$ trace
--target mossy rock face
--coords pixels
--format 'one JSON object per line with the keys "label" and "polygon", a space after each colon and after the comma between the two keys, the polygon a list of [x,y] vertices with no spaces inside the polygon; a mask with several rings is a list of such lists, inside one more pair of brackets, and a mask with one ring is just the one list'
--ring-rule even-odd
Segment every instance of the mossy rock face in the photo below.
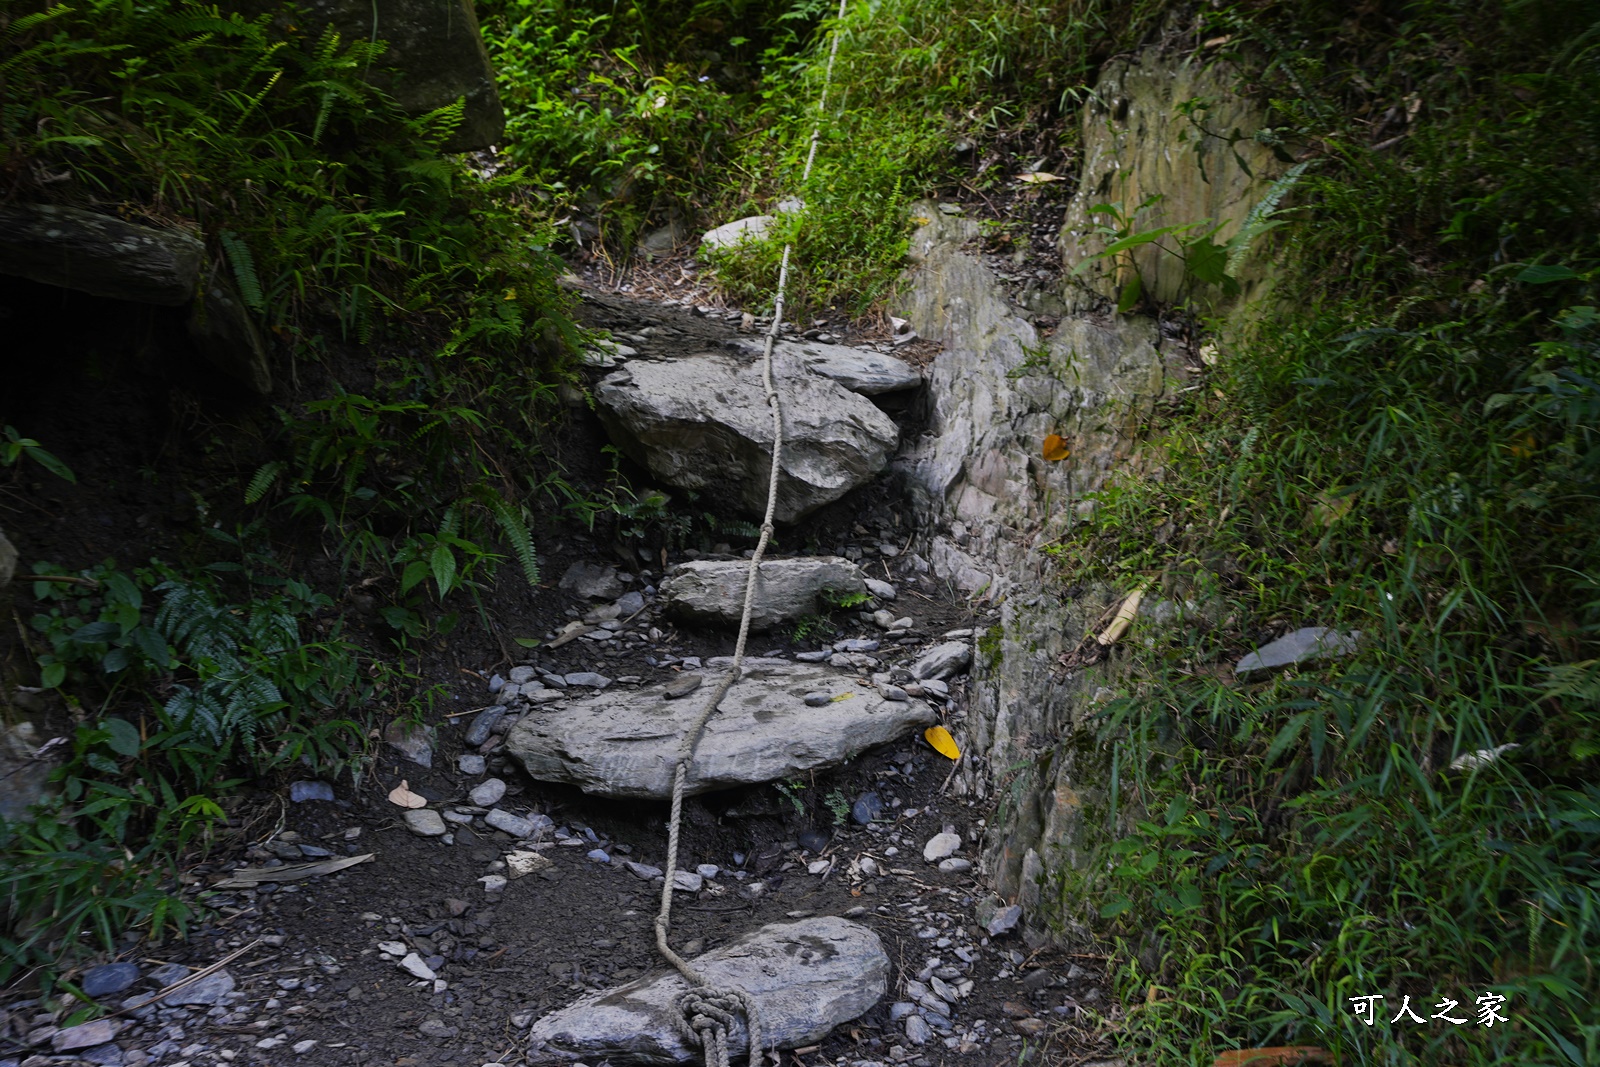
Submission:
{"label": "mossy rock face", "polygon": [[[299,29],[313,37],[330,25],[347,40],[382,40],[390,46],[380,62],[394,70],[393,77],[374,71],[370,81],[392,95],[407,114],[420,117],[464,98],[464,119],[443,148],[455,152],[485,149],[498,142],[505,131],[505,118],[495,82],[495,76],[472,4],[466,0],[306,0]],[[280,5],[259,0],[236,0],[223,5],[250,15],[280,11]]]}

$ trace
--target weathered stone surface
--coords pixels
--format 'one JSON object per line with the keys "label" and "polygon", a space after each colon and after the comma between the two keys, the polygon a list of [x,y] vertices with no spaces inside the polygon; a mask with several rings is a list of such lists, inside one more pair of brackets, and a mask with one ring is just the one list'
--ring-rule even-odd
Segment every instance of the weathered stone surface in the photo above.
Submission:
{"label": "weathered stone surface", "polygon": [[448,829],[444,820],[439,812],[428,808],[420,808],[404,811],[403,818],[409,829],[420,836],[442,836]]}
{"label": "weathered stone surface", "polygon": [[207,976],[181,989],[165,998],[164,1003],[169,1006],[215,1006],[225,1002],[234,991],[236,982],[230,972],[224,969]]}
{"label": "weathered stone surface", "polygon": [[1,530],[0,532],[0,589],[9,584],[15,572],[18,559],[18,554],[14,546]]}
{"label": "weathered stone surface", "polygon": [[[1167,225],[1220,225],[1212,240],[1222,244],[1238,233],[1250,209],[1263,198],[1272,180],[1285,169],[1269,147],[1251,136],[1268,123],[1262,104],[1237,93],[1239,73],[1198,55],[1181,61],[1152,48],[1137,57],[1107,61],[1083,111],[1083,163],[1077,194],[1066,210],[1059,241],[1064,267],[1072,268],[1103,250],[1111,239],[1096,229],[1108,216],[1090,212],[1095,206],[1118,201],[1132,209],[1157,192],[1161,198],[1134,219],[1134,229],[1142,233]],[[1195,289],[1182,258],[1151,243],[1131,252],[1146,294],[1159,302],[1208,301],[1218,294],[1214,287]],[[1128,255],[1092,262],[1079,277],[1103,297],[1111,297],[1133,274]],[[1268,259],[1258,256],[1237,271],[1244,299],[1260,297]],[[1197,97],[1208,101],[1202,130],[1181,107]],[[1081,303],[1071,287],[1067,289],[1068,305]]]}
{"label": "weathered stone surface", "polygon": [[[835,1026],[860,1016],[880,1000],[887,990],[888,960],[877,935],[864,926],[831,916],[765,926],[725,946],[693,959],[694,966],[712,983],[740,986],[757,1000],[766,1044],[791,1049],[821,1039]],[[591,994],[533,1024],[528,1053],[536,1061],[580,1060],[618,1064],[676,1064],[698,1059],[698,1052],[684,1043],[673,1017],[675,999],[687,986],[676,972],[663,972],[611,990]],[[731,1057],[743,1060],[749,1040],[741,1019],[729,1037]]]}
{"label": "weathered stone surface", "polygon": [[[414,116],[424,115],[465,98],[463,121],[443,147],[456,152],[487,148],[497,142],[504,132],[505,118],[495,84],[495,78],[471,0],[308,0],[300,6],[305,15],[295,23],[314,40],[324,26],[331,25],[347,40],[381,40],[390,46],[368,72],[372,83],[392,94],[402,109]],[[276,0],[232,0],[223,6],[251,13],[282,10]],[[397,72],[392,77],[385,72],[391,67]]]}
{"label": "weathered stone surface", "polygon": [[1241,658],[1235,666],[1235,675],[1241,675],[1291,666],[1299,663],[1323,660],[1348,655],[1357,650],[1360,632],[1342,633],[1325,627],[1309,627],[1296,630]]}
{"label": "weathered stone surface", "polygon": [[614,566],[584,562],[571,564],[560,580],[559,588],[570,591],[579,596],[594,599],[613,599],[623,593],[623,585]]}
{"label": "weathered stone surface", "polygon": [[433,754],[432,731],[429,727],[409,720],[397,718],[391,721],[384,730],[384,741],[404,758],[425,768],[431,768]]}
{"label": "weathered stone surface", "polygon": [[140,979],[140,970],[137,964],[125,961],[101,965],[88,969],[81,978],[80,987],[86,996],[99,998],[124,992]]}
{"label": "weathered stone surface", "polygon": [[964,670],[971,664],[971,647],[966,641],[947,641],[934,646],[921,656],[909,669],[915,679],[946,679]]}
{"label": "weathered stone surface", "polygon": [[269,395],[272,389],[272,377],[267,349],[235,287],[214,269],[212,274],[200,288],[191,310],[187,325],[189,335],[199,353],[215,366],[259,395]]}
{"label": "weathered stone surface", "polygon": [[0,272],[114,299],[177,307],[190,302],[196,291],[204,249],[201,241],[189,233],[129,223],[115,217],[74,208],[49,205],[14,203],[0,206]]}
{"label": "weathered stone surface", "polygon": [[56,765],[49,759],[34,760],[34,756],[45,740],[32,722],[22,720],[0,731],[0,817],[13,821],[26,820],[31,807],[43,801],[50,792],[49,776]]}
{"label": "weathered stone surface", "polygon": [[705,233],[701,239],[703,245],[715,249],[732,248],[747,240],[759,240],[764,236],[774,220],[774,215],[758,215],[740,219],[721,225]]}
{"label": "weathered stone surface", "polygon": [[[771,457],[772,425],[759,366],[720,353],[656,362],[639,362],[605,376],[595,388],[599,415],[613,441],[636,462],[670,485],[695,491],[756,517],[764,514]],[[874,478],[884,467],[899,438],[894,422],[867,399],[830,380],[805,372],[792,353],[774,353],[775,376],[783,412],[784,444],[775,519],[791,523]]]}
{"label": "weathered stone surface", "polygon": [[[814,341],[776,341],[774,352],[782,352],[813,373],[833,380],[855,393],[869,396],[914,389],[922,385],[923,377],[915,367],[895,357],[868,350]],[[760,355],[764,342],[742,338],[736,346],[748,355]]]}
{"label": "weathered stone surface", "polygon": [[54,1034],[51,1041],[53,1051],[59,1053],[87,1048],[112,1041],[121,1029],[123,1024],[112,1018],[103,1018],[76,1026],[65,1028]]}
{"label": "weathered stone surface", "polygon": [[[936,720],[932,710],[922,701],[890,702],[871,690],[851,690],[848,679],[825,667],[771,660],[752,662],[706,728],[687,780],[688,794],[779,780],[815,768],[836,765],[871,747],[889,741]],[[666,700],[662,683],[639,689],[611,690],[573,701],[557,711],[548,707],[532,709],[506,735],[503,749],[518,759],[534,779],[574,784],[589,793],[609,796],[663,798],[670,795],[672,772],[680,737],[703,707],[699,700]],[[821,690],[842,697],[819,708],[806,707],[805,694]],[[721,679],[707,676],[708,690]]]}
{"label": "weathered stone surface", "polygon": [[[827,556],[763,561],[759,570],[751,621],[752,630],[763,630],[808,616],[823,614],[829,609],[824,594],[844,595],[865,594],[867,590],[860,567],[840,557]],[[692,561],[676,566],[662,582],[659,594],[667,611],[691,621],[738,626],[743,611],[748,563],[741,561]]]}

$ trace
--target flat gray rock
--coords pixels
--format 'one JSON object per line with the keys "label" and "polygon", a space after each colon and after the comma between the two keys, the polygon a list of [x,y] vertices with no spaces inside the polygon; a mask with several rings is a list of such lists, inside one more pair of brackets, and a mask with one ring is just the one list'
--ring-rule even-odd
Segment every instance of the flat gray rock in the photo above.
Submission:
{"label": "flat gray rock", "polygon": [[[755,516],[765,514],[773,429],[759,365],[729,354],[710,353],[677,359],[633,363],[604,377],[594,388],[598,414],[613,443],[661,481]],[[883,470],[898,443],[898,427],[869,400],[826,378],[807,372],[795,353],[777,352],[774,358],[775,377],[783,411],[784,443],[775,519],[789,524],[867,483]]]}
{"label": "flat gray rock", "polygon": [[913,677],[919,680],[948,678],[966,669],[971,664],[971,647],[967,641],[947,641],[934,646],[921,656],[909,669]]}
{"label": "flat gray rock", "polygon": [[[725,946],[695,958],[692,964],[712,983],[737,985],[755,997],[761,1015],[764,1044],[791,1049],[817,1041],[838,1025],[862,1015],[885,996],[889,962],[877,935],[864,926],[832,916],[765,926]],[[699,1060],[698,1051],[684,1044],[673,1018],[675,998],[688,987],[679,974],[667,971],[585,997],[535,1023],[530,1033],[529,1056],[534,1062],[586,1061],[619,1064],[678,1064]],[[730,1057],[743,1060],[748,1050],[748,1036],[741,1018],[728,1038]]]}
{"label": "flat gray rock", "polygon": [[1355,652],[1361,635],[1359,631],[1343,633],[1324,627],[1308,627],[1296,630],[1243,657],[1235,666],[1235,674],[1239,675],[1291,666],[1300,663],[1345,656]]}
{"label": "flat gray rock", "polygon": [[703,245],[716,249],[731,248],[745,241],[762,239],[774,220],[774,215],[757,215],[736,220],[717,227],[705,233],[701,239]]}
{"label": "flat gray rock", "polygon": [[559,588],[587,598],[611,600],[621,595],[625,589],[614,566],[584,562],[571,564],[559,581]]}
{"label": "flat gray rock", "polygon": [[[764,560],[759,569],[751,622],[752,630],[764,630],[812,615],[823,615],[830,609],[825,596],[864,595],[867,589],[860,567],[838,556]],[[659,594],[667,612],[689,621],[737,627],[742,615],[748,567],[747,560],[728,561],[693,561],[676,566],[661,583]]]}
{"label": "flat gray rock", "polygon": [[[913,389],[922,385],[924,379],[918,370],[902,360],[878,352],[816,341],[776,341],[774,347],[775,355],[779,353],[798,362],[811,372],[834,381],[855,393],[870,396]],[[734,343],[738,349],[749,354],[761,354],[764,342],[742,339]]]}
{"label": "flat gray rock", "polygon": [[0,273],[21,276],[35,281],[115,299],[167,306],[185,305],[195,296],[204,254],[204,243],[191,233],[180,229],[158,229],[79,208],[42,204],[14,203],[0,206]]}
{"label": "flat gray rock", "polygon": [[[917,700],[896,702],[824,666],[768,660],[748,668],[707,725],[686,783],[689,795],[788,778],[812,769],[838,765],[871,747],[897,739],[937,720],[929,705]],[[704,697],[666,700],[664,683],[636,689],[614,689],[573,700],[562,708],[533,708],[508,731],[503,746],[536,780],[574,784],[588,793],[616,797],[667,798],[670,794],[673,769],[681,736],[703,708]],[[821,707],[807,707],[804,698],[815,691],[836,697]],[[712,690],[721,678],[708,673],[704,690]]]}

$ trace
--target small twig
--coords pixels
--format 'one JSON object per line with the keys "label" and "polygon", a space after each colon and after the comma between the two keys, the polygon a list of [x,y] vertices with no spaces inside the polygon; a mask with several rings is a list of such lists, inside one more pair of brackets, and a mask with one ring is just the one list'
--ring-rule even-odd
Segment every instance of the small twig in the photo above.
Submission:
{"label": "small twig", "polygon": [[258,938],[227,955],[220,960],[178,981],[171,984],[144,1000],[132,1005],[107,1013],[112,1016],[123,1015],[137,1011],[160,1001],[177,991],[201,980],[220,970],[236,959],[252,950],[263,942]]}
{"label": "small twig", "polygon": [[26,575],[24,580],[40,582],[50,582],[81,585],[91,590],[100,589],[100,584],[97,580],[83,577],[66,575]]}

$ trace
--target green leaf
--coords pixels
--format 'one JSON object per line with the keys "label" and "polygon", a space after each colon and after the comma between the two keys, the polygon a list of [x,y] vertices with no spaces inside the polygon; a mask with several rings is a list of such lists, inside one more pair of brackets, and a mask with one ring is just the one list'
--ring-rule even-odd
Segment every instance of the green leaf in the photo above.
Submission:
{"label": "green leaf", "polygon": [[110,718],[102,721],[101,728],[108,734],[107,743],[109,747],[120,755],[128,757],[138,756],[141,745],[141,739],[138,729],[123,719],[117,718]]}
{"label": "green leaf", "polygon": [[1228,278],[1226,267],[1227,253],[1224,247],[1216,244],[1208,237],[1202,237],[1184,245],[1186,270],[1203,284],[1223,286]]}
{"label": "green leaf", "polygon": [[419,582],[425,578],[428,572],[428,564],[421,560],[412,560],[406,567],[402,574],[400,589],[402,594],[409,593]]}
{"label": "green leaf", "polygon": [[49,689],[59,687],[65,679],[66,673],[66,665],[61,663],[51,663],[43,667],[41,674],[41,683],[44,688]]}
{"label": "green leaf", "polygon": [[539,647],[542,643],[540,640],[532,638],[513,638],[514,642],[521,647],[528,648],[534,648]]}
{"label": "green leaf", "polygon": [[1115,897],[1100,906],[1099,912],[1100,918],[1110,918],[1125,912],[1132,907],[1132,900],[1126,897]]}
{"label": "green leaf", "polygon": [[73,472],[58,458],[44,449],[35,445],[24,445],[25,449],[28,455],[51,472],[69,482],[76,484],[76,478]]}
{"label": "green leaf", "polygon": [[456,578],[456,560],[453,552],[448,545],[439,544],[431,551],[429,564],[441,598],[447,595],[454,587]]}
{"label": "green leaf", "polygon": [[1126,314],[1138,305],[1142,292],[1142,283],[1141,278],[1136,272],[1131,280],[1121,289],[1116,309],[1117,314]]}
{"label": "green leaf", "polygon": [[1581,276],[1564,265],[1555,265],[1535,264],[1527,267],[1517,274],[1515,280],[1531,284],[1541,284],[1576,279]]}

